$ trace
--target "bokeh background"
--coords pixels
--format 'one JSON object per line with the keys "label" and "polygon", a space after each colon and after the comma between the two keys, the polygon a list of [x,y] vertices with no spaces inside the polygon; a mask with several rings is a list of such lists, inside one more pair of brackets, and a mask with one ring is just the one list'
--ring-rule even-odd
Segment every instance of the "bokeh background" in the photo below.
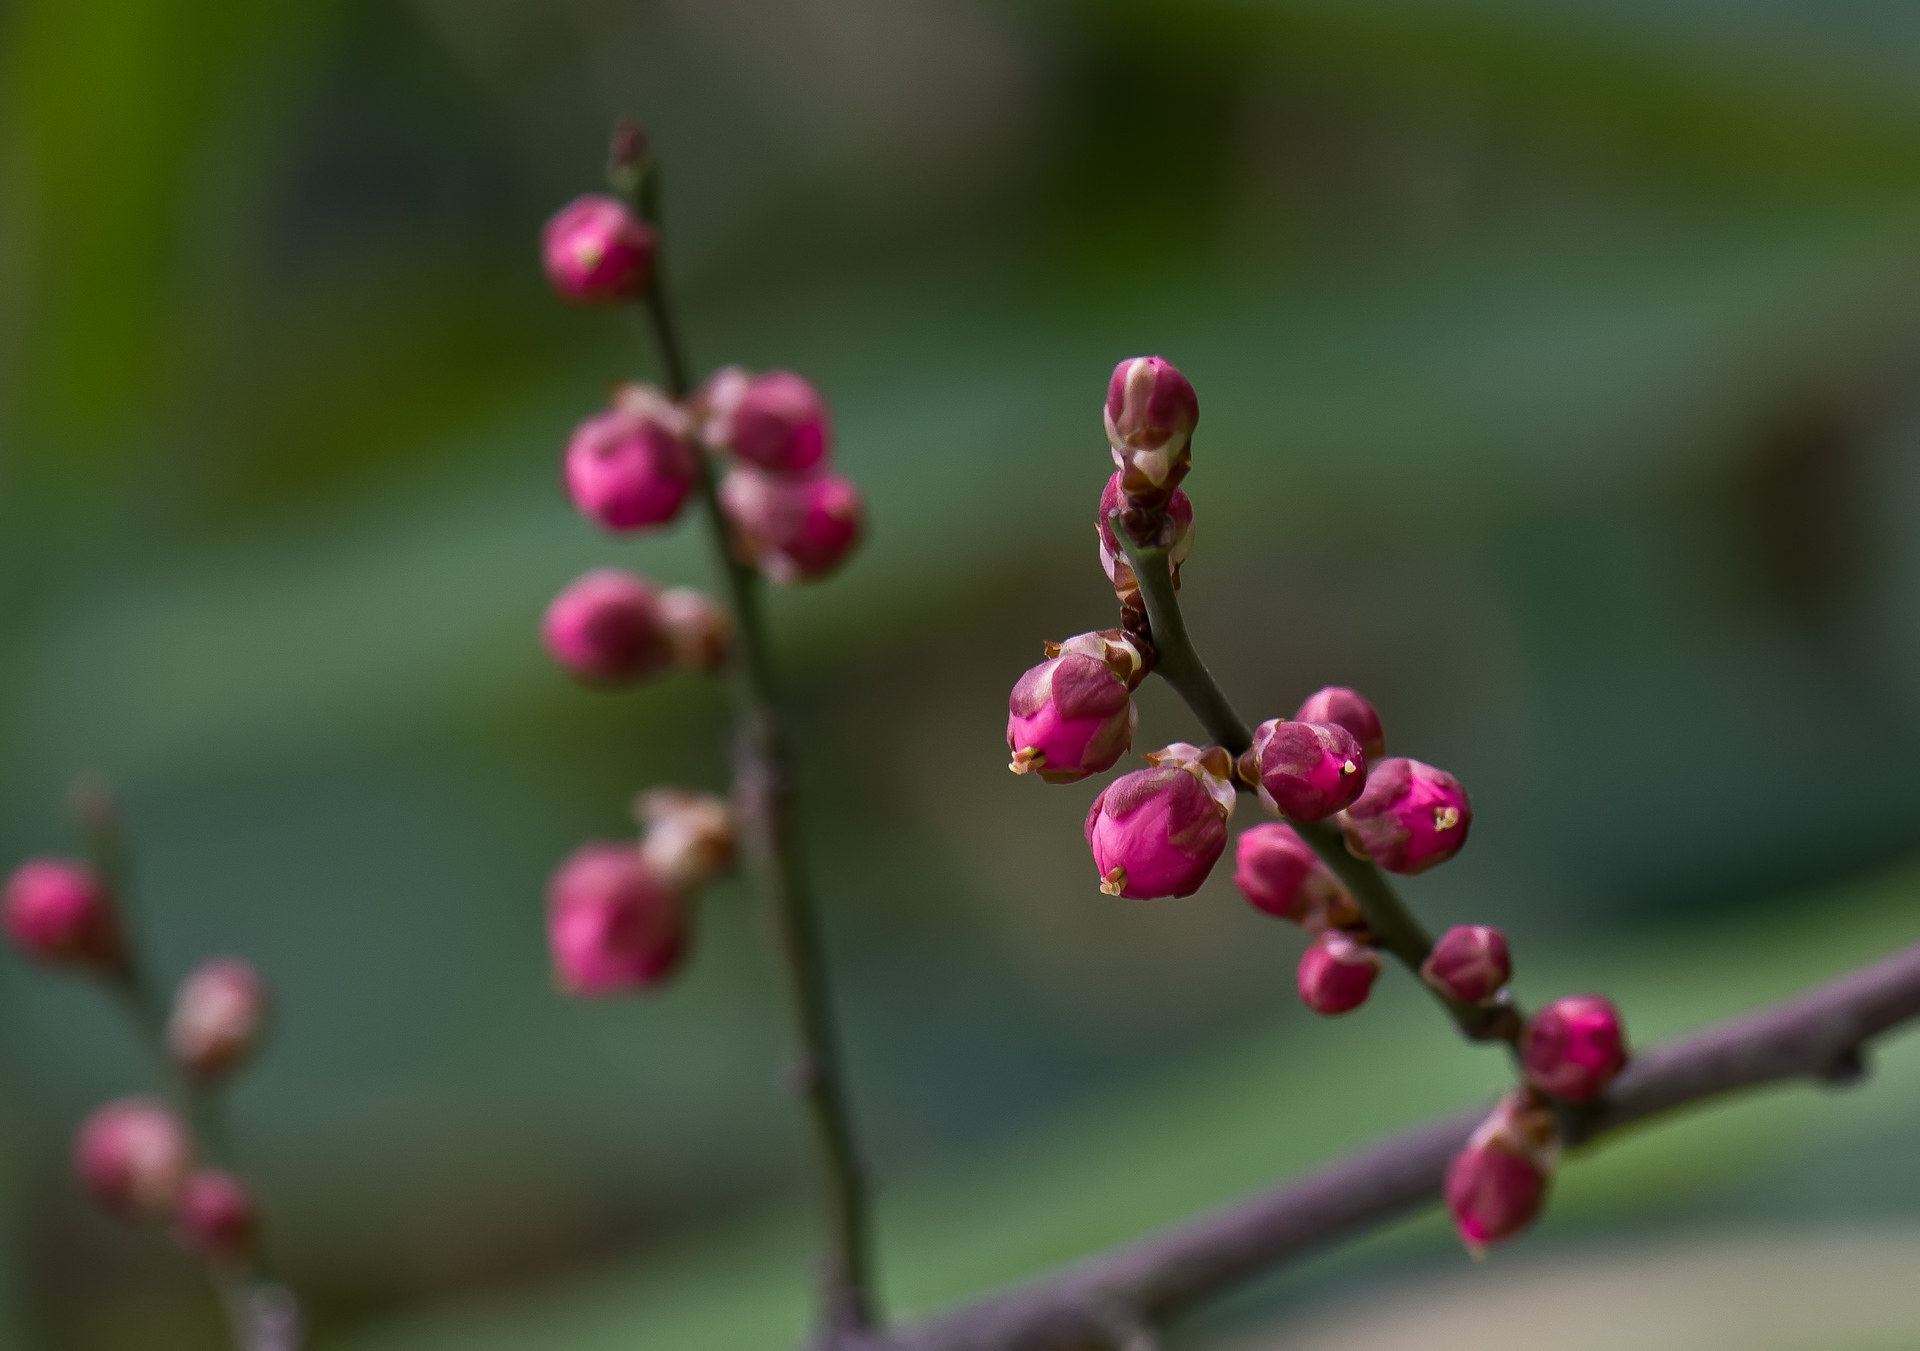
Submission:
{"label": "bokeh background", "polygon": [[[1606,989],[1644,1042],[1795,989],[1920,932],[1920,14],[1895,0],[391,0],[10,0],[0,21],[0,858],[73,847],[60,803],[76,771],[110,774],[133,819],[140,927],[167,973],[227,950],[256,959],[280,992],[278,1040],[232,1104],[278,1257],[336,1351],[778,1347],[803,1326],[809,1197],[795,1121],[775,1082],[784,1044],[775,976],[741,885],[709,895],[693,967],[662,997],[582,1007],[551,991],[540,929],[544,875],[580,839],[621,834],[638,787],[720,783],[721,697],[693,678],[610,696],[571,688],[537,648],[536,614],[562,582],[605,560],[696,583],[707,558],[690,526],[631,544],[600,539],[563,503],[555,468],[565,432],[646,359],[630,315],[566,310],[543,289],[534,238],[555,205],[595,185],[611,117],[640,116],[665,156],[673,271],[697,360],[799,368],[834,401],[844,466],[870,495],[872,539],[840,578],[773,604],[861,1124],[880,1186],[884,1279],[895,1307],[931,1307],[1216,1202],[1495,1089],[1499,1058],[1461,1047],[1398,974],[1352,1019],[1317,1023],[1291,994],[1298,936],[1247,911],[1222,872],[1191,901],[1123,904],[1097,894],[1078,826],[1095,785],[1048,789],[1004,772],[1004,692],[1043,640],[1113,622],[1089,527],[1107,459],[1096,408],[1115,359],[1162,351],[1200,390],[1189,620],[1241,707],[1264,718],[1334,680],[1371,693],[1397,749],[1455,770],[1475,796],[1473,845],[1407,890],[1429,922],[1498,921],[1515,940],[1523,999]],[[1177,1346],[1541,1346],[1640,1319],[1644,1347],[1920,1346],[1920,1055],[1897,1042],[1852,1094],[1782,1093],[1651,1130],[1568,1169],[1540,1231],[1474,1270],[1431,1216],[1277,1277],[1182,1330]],[[66,1135],[90,1105],[150,1082],[134,1042],[96,992],[0,959],[0,1345],[40,1351],[215,1347],[215,1305],[189,1261],[89,1213],[65,1169]],[[1191,736],[1185,712],[1150,685],[1138,745]]]}

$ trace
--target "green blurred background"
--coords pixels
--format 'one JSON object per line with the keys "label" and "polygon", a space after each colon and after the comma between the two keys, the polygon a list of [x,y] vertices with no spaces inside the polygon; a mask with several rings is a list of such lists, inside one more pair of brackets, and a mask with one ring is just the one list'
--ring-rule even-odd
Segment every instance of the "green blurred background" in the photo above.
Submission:
{"label": "green blurred background", "polygon": [[[0,858],[72,847],[60,800],[76,771],[110,774],[133,819],[141,927],[165,972],[226,950],[256,959],[280,992],[278,1040],[233,1104],[279,1260],[338,1351],[770,1347],[803,1326],[808,1193],[795,1121],[774,1083],[784,1043],[774,974],[738,883],[709,895],[693,968],[660,998],[583,1007],[549,988],[539,899],[548,868],[580,839],[621,833],[632,790],[661,781],[719,785],[722,699],[691,678],[611,696],[570,687],[537,648],[538,610],[577,571],[615,558],[675,583],[705,576],[693,529],[614,545],[567,508],[555,472],[566,430],[646,358],[630,315],[566,310],[544,290],[534,239],[553,207],[595,184],[612,116],[640,116],[666,159],[673,273],[697,360],[799,368],[827,391],[874,530],[840,579],[774,599],[776,637],[806,761],[807,814],[895,1307],[924,1308],[1127,1236],[1493,1090],[1498,1059],[1460,1047],[1398,974],[1352,1019],[1319,1024],[1291,995],[1298,936],[1248,912],[1222,872],[1193,900],[1136,905],[1099,896],[1078,830],[1095,785],[1048,789],[1004,772],[1004,692],[1043,640],[1113,622],[1089,527],[1107,461],[1096,408],[1115,359],[1162,351],[1200,390],[1189,620],[1241,707],[1264,718],[1335,680],[1375,698],[1396,749],[1453,769],[1475,795],[1473,846],[1406,890],[1429,921],[1506,925],[1526,999],[1604,988],[1644,1041],[1791,991],[1920,932],[1920,82],[1920,12],[1895,0],[1031,0],[285,0],[10,0],[0,21]],[[1483,1348],[1497,1311],[1603,1271],[1604,1309],[1692,1306],[1691,1345],[1920,1346],[1912,1280],[1872,1278],[1807,1342],[1754,1301],[1920,1263],[1920,1052],[1897,1044],[1855,1094],[1788,1093],[1652,1131],[1567,1171],[1549,1221],[1477,1273],[1429,1218],[1225,1303],[1175,1344],[1414,1346],[1340,1321],[1400,1298],[1423,1328],[1466,1289]],[[0,959],[0,1347],[137,1351],[217,1346],[215,1306],[188,1260],[90,1214],[65,1169],[67,1132],[99,1100],[150,1082],[135,1043],[95,992]],[[1149,685],[1138,745],[1192,736],[1184,710]],[[1661,1286],[1626,1258],[1652,1251],[1699,1277]]]}

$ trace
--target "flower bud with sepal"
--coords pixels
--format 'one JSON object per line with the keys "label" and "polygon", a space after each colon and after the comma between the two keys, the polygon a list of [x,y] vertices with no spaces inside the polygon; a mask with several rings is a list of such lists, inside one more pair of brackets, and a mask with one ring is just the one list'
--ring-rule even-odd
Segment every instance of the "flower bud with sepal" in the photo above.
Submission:
{"label": "flower bud with sepal", "polygon": [[570,496],[579,511],[611,533],[626,533],[664,524],[676,518],[691,493],[697,476],[696,453],[689,442],[690,423],[686,413],[657,388],[626,383],[617,388],[610,407],[580,423],[570,437],[564,459],[564,479]]}
{"label": "flower bud with sepal", "polygon": [[[1138,581],[1111,519],[1114,512],[1121,512],[1124,520],[1130,509],[1121,487],[1121,474],[1115,473],[1108,480],[1101,497],[1097,525],[1101,564],[1123,606],[1141,604]],[[1165,543],[1169,567],[1174,589],[1179,590],[1181,565],[1191,552],[1194,535],[1194,515],[1191,501],[1184,492],[1176,489],[1167,500],[1164,512],[1157,516],[1158,538],[1149,542],[1149,547]]]}
{"label": "flower bud with sepal", "polygon": [[200,1169],[188,1176],[181,1189],[174,1214],[174,1232],[181,1245],[221,1267],[236,1268],[247,1266],[255,1254],[258,1225],[257,1210],[249,1189],[236,1176],[218,1169]]}
{"label": "flower bud with sepal", "polygon": [[1145,757],[1153,767],[1125,775],[1108,785],[1094,801],[1084,827],[1105,894],[1140,899],[1188,896],[1201,887],[1226,846],[1226,823],[1235,808],[1235,791],[1227,778],[1232,763],[1225,749],[1176,743]]}
{"label": "flower bud with sepal", "polygon": [[728,473],[719,487],[720,502],[732,527],[732,542],[736,557],[783,586],[818,579],[834,571],[858,542],[864,527],[864,504],[858,491],[849,480],[829,472],[794,479],[739,465]]}
{"label": "flower bud with sepal", "polygon": [[1629,1060],[1623,1023],[1615,1006],[1603,996],[1592,995],[1563,997],[1535,1013],[1528,1023],[1521,1044],[1521,1062],[1528,1081],[1543,1092],[1568,1102],[1585,1103],[1600,1097]]}
{"label": "flower bud with sepal", "polygon": [[1044,645],[1048,660],[1029,669],[1016,683],[1010,695],[1007,734],[1011,770],[1018,774],[1035,773],[1048,783],[1069,783],[1110,768],[1130,746],[1138,715],[1130,694],[1146,673],[1147,664],[1140,648],[1119,629],[1078,635],[1063,642]]}
{"label": "flower bud with sepal", "polygon": [[179,986],[165,1033],[170,1054],[191,1079],[206,1083],[232,1071],[253,1055],[264,1033],[269,1005],[267,985],[252,965],[234,958],[218,958],[202,964]]}
{"label": "flower bud with sepal", "polygon": [[1260,800],[1270,810],[1303,822],[1321,821],[1359,799],[1368,777],[1367,761],[1352,733],[1337,725],[1272,719],[1256,728],[1251,746],[1240,758],[1237,770],[1242,781],[1257,789]]}
{"label": "flower bud with sepal", "polygon": [[1104,413],[1105,427],[1123,489],[1135,506],[1152,508],[1164,503],[1189,470],[1191,437],[1199,417],[1197,395],[1180,371],[1160,356],[1127,358],[1117,365],[1111,377]]}
{"label": "flower bud with sepal", "polygon": [[646,291],[658,245],[653,230],[624,203],[602,193],[576,198],[548,220],[541,233],[544,269],[556,292],[570,301],[586,304],[607,303],[636,298]]}
{"label": "flower bud with sepal", "polygon": [[815,387],[800,375],[781,370],[752,374],[739,367],[728,367],[714,374],[695,401],[702,422],[701,437],[710,448],[727,451],[764,470],[787,475],[808,474],[823,465],[831,453],[832,431],[828,408]]}
{"label": "flower bud with sepal", "polygon": [[729,871],[735,861],[737,832],[733,811],[724,800],[711,794],[676,788],[659,788],[642,793],[634,802],[635,815],[645,829],[639,850],[644,861],[676,891],[684,896]]}
{"label": "flower bud with sepal", "polygon": [[1350,852],[1369,859],[1387,871],[1405,875],[1419,874],[1453,857],[1465,843],[1471,823],[1471,808],[1466,792],[1450,774],[1407,758],[1389,758],[1369,768],[1365,791],[1344,812],[1340,819]]}
{"label": "flower bud with sepal", "polygon": [[730,652],[733,635],[733,622],[725,609],[704,593],[694,588],[676,587],[659,592],[655,606],[655,615],[671,650],[673,664],[680,669],[711,672],[724,666]]}
{"label": "flower bud with sepal", "polygon": [[142,1097],[120,1099],[96,1110],[80,1125],[72,1157],[78,1177],[97,1204],[110,1213],[128,1219],[159,1218],[171,1212],[194,1159],[190,1136],[172,1111],[157,1101]]}
{"label": "flower bud with sepal", "polygon": [[1301,999],[1310,1009],[1324,1016],[1335,1016],[1355,1010],[1366,1001],[1383,965],[1379,955],[1363,936],[1338,929],[1328,929],[1319,934],[1302,955],[1297,970],[1297,987]]}
{"label": "flower bud with sepal", "polygon": [[575,580],[550,603],[542,622],[542,640],[555,660],[575,678],[587,684],[610,685],[635,682],[661,672],[674,659],[673,645],[658,610],[658,591],[643,578],[620,569],[606,568],[592,571]]}
{"label": "flower bud with sepal", "polygon": [[13,942],[32,958],[48,963],[110,976],[125,971],[127,956],[123,931],[109,887],[91,866],[75,860],[45,857],[29,860],[13,872],[0,895],[0,919]]}
{"label": "flower bud with sepal", "polygon": [[1386,757],[1386,750],[1381,720],[1374,706],[1354,690],[1344,687],[1329,686],[1318,691],[1303,702],[1295,716],[1297,721],[1334,724],[1345,728],[1359,744],[1369,763],[1377,763]]}
{"label": "flower bud with sepal", "polygon": [[563,991],[581,997],[610,996],[656,986],[672,975],[683,961],[688,941],[688,923],[682,898],[642,855],[636,843],[598,842],[582,846],[559,867],[550,882],[547,895],[550,950],[557,982]]}
{"label": "flower bud with sepal", "polygon": [[1454,926],[1441,937],[1420,969],[1423,980],[1442,996],[1458,1004],[1481,1006],[1495,1003],[1513,975],[1508,943],[1502,931],[1488,926]]}
{"label": "flower bud with sepal", "polygon": [[1262,912],[1296,923],[1311,931],[1359,926],[1364,916],[1355,898],[1291,826],[1269,821],[1242,832],[1237,843],[1235,883],[1250,903]]}
{"label": "flower bud with sepal", "polygon": [[1544,1204],[1559,1152],[1553,1118],[1546,1105],[1525,1090],[1518,1090],[1504,1098],[1449,1166],[1444,1185],[1445,1200],[1461,1239],[1476,1258],[1483,1255],[1486,1247],[1520,1233],[1536,1218]]}

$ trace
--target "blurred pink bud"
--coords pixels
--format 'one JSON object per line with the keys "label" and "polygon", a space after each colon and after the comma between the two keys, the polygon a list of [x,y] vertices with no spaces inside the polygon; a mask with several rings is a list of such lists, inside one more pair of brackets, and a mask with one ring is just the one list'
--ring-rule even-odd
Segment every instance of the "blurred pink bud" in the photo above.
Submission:
{"label": "blurred pink bud", "polygon": [[266,985],[252,965],[238,959],[224,958],[204,962],[179,986],[166,1030],[167,1044],[175,1060],[192,1079],[205,1082],[231,1071],[250,1057],[263,1035],[269,1003]]}
{"label": "blurred pink bud", "polygon": [[231,1267],[245,1266],[253,1256],[257,1232],[257,1213],[251,1194],[241,1181],[227,1172],[203,1168],[188,1176],[179,1193],[174,1219],[176,1236],[184,1247],[218,1264]]}
{"label": "blurred pink bud", "polygon": [[663,524],[674,519],[687,499],[697,477],[696,453],[688,443],[689,425],[685,413],[656,388],[628,383],[616,389],[611,407],[581,422],[570,437],[564,459],[564,480],[575,507],[609,532],[625,532]]}
{"label": "blurred pink bud", "polygon": [[1223,748],[1176,743],[1145,757],[1153,767],[1125,775],[1109,784],[1095,800],[1084,825],[1104,894],[1141,899],[1189,896],[1201,886],[1224,850],[1227,837],[1226,824],[1235,806],[1235,791],[1227,779],[1231,759]]}
{"label": "blurred pink bud", "polygon": [[1199,417],[1198,399],[1186,378],[1161,356],[1128,358],[1117,365],[1110,380],[1105,410],[1105,426],[1124,491],[1140,506],[1163,502],[1189,470],[1190,439]]}
{"label": "blurred pink bud", "polygon": [[1599,996],[1574,996],[1559,999],[1535,1014],[1527,1026],[1521,1046],[1521,1060],[1527,1079],[1542,1091],[1569,1102],[1588,1102],[1600,1096],[1625,1065],[1629,1057],[1621,1018],[1611,1001]]}
{"label": "blurred pink bud", "polygon": [[1483,926],[1453,926],[1442,936],[1421,968],[1422,978],[1435,990],[1455,1003],[1479,1006],[1492,1003],[1511,979],[1512,969],[1507,939],[1499,929]]}
{"label": "blurred pink bud", "polygon": [[730,649],[733,632],[732,621],[726,610],[697,589],[680,587],[664,590],[656,598],[655,615],[666,636],[674,665],[687,670],[713,671],[724,665]]}
{"label": "blurred pink bud", "polygon": [[[1121,487],[1122,475],[1117,472],[1109,478],[1102,493],[1097,522],[1101,563],[1121,603],[1125,605],[1139,603],[1139,588],[1130,562],[1110,520],[1113,511],[1127,511],[1128,505]],[[1181,565],[1191,552],[1194,534],[1194,517],[1192,503],[1185,492],[1175,489],[1169,499],[1161,527],[1164,536],[1169,542],[1168,561],[1175,590],[1179,589]]]}
{"label": "blurred pink bud", "polygon": [[647,581],[622,569],[596,569],[575,580],[550,603],[542,622],[542,638],[551,655],[571,674],[586,683],[611,684],[638,681],[663,669],[674,658],[670,640],[660,621],[657,593]]}
{"label": "blurred pink bud", "polygon": [[547,276],[557,292],[566,299],[581,303],[599,303],[634,298],[645,292],[656,248],[653,230],[618,199],[603,195],[586,195],[566,205],[547,222],[542,233],[543,256]]}
{"label": "blurred pink bud", "polygon": [[1467,1146],[1450,1164],[1445,1182],[1445,1199],[1462,1241],[1477,1258],[1487,1246],[1513,1236],[1529,1225],[1542,1209],[1558,1154],[1552,1117],[1545,1107],[1522,1092],[1508,1095],[1477,1130]]}
{"label": "blurred pink bud", "polygon": [[1010,697],[1007,741],[1012,757],[1009,767],[1016,774],[1036,773],[1048,783],[1067,783],[1110,768],[1130,746],[1138,716],[1129,695],[1146,670],[1139,648],[1119,630],[1106,630],[1044,645],[1049,660],[1029,669],[1014,686]]}
{"label": "blurred pink bud", "polygon": [[734,467],[720,485],[720,501],[734,529],[736,551],[743,561],[758,567],[770,580],[783,585],[817,579],[832,572],[861,537],[865,509],[858,491],[848,480],[828,472],[804,478],[787,478],[744,467]]}
{"label": "blurred pink bud", "polygon": [[1364,793],[1347,809],[1341,819],[1350,851],[1392,873],[1415,875],[1452,858],[1465,843],[1472,819],[1468,796],[1451,774],[1406,758],[1389,758],[1370,768]]}
{"label": "blurred pink bud", "polygon": [[1375,763],[1385,758],[1385,740],[1380,717],[1372,704],[1352,689],[1330,686],[1320,690],[1303,702],[1295,716],[1298,721],[1335,724],[1346,729],[1359,744],[1369,763]]}
{"label": "blurred pink bud", "polygon": [[1320,821],[1357,800],[1369,777],[1366,759],[1353,735],[1339,725],[1273,719],[1255,729],[1253,744],[1241,757],[1237,769],[1242,780],[1257,789],[1260,800],[1269,810],[1303,822]]}
{"label": "blurred pink bud", "polygon": [[736,825],[729,804],[714,795],[675,788],[661,788],[642,793],[635,802],[635,815],[646,829],[639,849],[644,861],[671,889],[684,895],[731,869],[736,852]]}
{"label": "blurred pink bud", "polygon": [[812,383],[788,371],[769,371],[755,376],[736,366],[715,373],[698,400],[705,414],[703,437],[711,448],[727,450],[761,469],[784,474],[805,474],[821,466],[830,453],[832,437],[830,418],[824,402]]}
{"label": "blurred pink bud", "polygon": [[1269,821],[1242,832],[1237,843],[1235,883],[1250,903],[1267,914],[1294,922],[1312,931],[1357,926],[1364,918],[1358,903],[1311,847],[1288,825]]}
{"label": "blurred pink bud", "polygon": [[0,918],[13,941],[30,956],[46,962],[110,973],[125,969],[125,945],[118,917],[108,890],[93,869],[80,862],[54,858],[36,858],[21,865],[8,880],[0,897]]}
{"label": "blurred pink bud", "polygon": [[95,1111],[81,1126],[74,1149],[74,1166],[84,1186],[103,1210],[127,1218],[157,1218],[170,1212],[192,1163],[192,1144],[180,1122],[170,1110],[154,1100],[136,1097],[118,1100]]}
{"label": "blurred pink bud", "polygon": [[1334,1016],[1350,1012],[1365,1002],[1381,969],[1381,960],[1372,947],[1339,929],[1329,929],[1320,933],[1302,955],[1297,970],[1297,987],[1301,999],[1311,1010],[1326,1016]]}
{"label": "blurred pink bud", "polygon": [[687,925],[680,898],[631,843],[595,842],[581,847],[560,866],[548,885],[548,922],[551,953],[558,984],[567,993],[585,997],[614,995],[661,983],[679,967],[687,944]]}

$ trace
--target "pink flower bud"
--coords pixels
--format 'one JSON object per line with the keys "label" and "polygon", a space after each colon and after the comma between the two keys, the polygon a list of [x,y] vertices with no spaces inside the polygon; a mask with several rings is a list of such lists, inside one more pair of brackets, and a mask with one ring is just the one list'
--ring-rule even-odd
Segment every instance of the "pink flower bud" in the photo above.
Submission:
{"label": "pink flower bud", "polygon": [[204,962],[179,986],[167,1028],[167,1044],[175,1060],[192,1079],[205,1082],[231,1071],[253,1055],[264,1030],[269,1004],[267,986],[252,966],[238,959],[224,958]]}
{"label": "pink flower bud", "polygon": [[220,1265],[234,1267],[246,1265],[253,1256],[257,1231],[257,1212],[249,1191],[239,1179],[224,1171],[205,1169],[194,1171],[181,1187],[175,1212],[175,1233],[184,1247]]}
{"label": "pink flower bud", "polygon": [[686,670],[713,671],[724,665],[730,650],[733,632],[732,620],[725,610],[705,594],[695,589],[681,587],[664,590],[656,599],[655,614],[666,636],[674,665]]}
{"label": "pink flower bud", "polygon": [[1499,929],[1483,926],[1454,926],[1442,936],[1421,968],[1422,979],[1446,998],[1457,1003],[1477,1006],[1492,1003],[1511,979],[1512,969],[1507,940]]}
{"label": "pink flower bud", "polygon": [[1235,883],[1250,903],[1267,914],[1299,924],[1311,931],[1358,926],[1364,918],[1357,901],[1310,846],[1288,825],[1269,821],[1242,832],[1237,843]]}
{"label": "pink flower bud", "polygon": [[173,1207],[182,1184],[192,1164],[192,1143],[173,1112],[154,1100],[136,1097],[118,1100],[95,1111],[80,1127],[74,1150],[74,1164],[81,1181],[97,1203],[108,1212],[127,1218],[151,1218],[166,1215]]}
{"label": "pink flower bud", "polygon": [[1130,746],[1138,715],[1129,696],[1146,669],[1139,648],[1119,630],[1106,630],[1044,645],[1049,659],[1025,672],[1010,695],[1007,740],[1012,757],[1009,768],[1016,774],[1035,772],[1048,783],[1067,783],[1110,768]]}
{"label": "pink flower bud", "polygon": [[1472,819],[1468,797],[1455,778],[1443,771],[1406,758],[1390,758],[1370,767],[1365,790],[1340,818],[1351,851],[1392,873],[1416,875],[1453,857],[1465,842]]}
{"label": "pink flower bud", "polygon": [[1301,1000],[1312,1010],[1326,1016],[1334,1016],[1350,1012],[1365,1002],[1381,968],[1380,958],[1372,947],[1339,929],[1329,929],[1320,933],[1302,955],[1297,971],[1297,986]]}
{"label": "pink flower bud", "polygon": [[1542,1209],[1558,1154],[1551,1113],[1521,1092],[1504,1099],[1449,1166],[1443,1192],[1462,1242],[1478,1258],[1489,1245],[1513,1236],[1528,1226]]}
{"label": "pink flower bud", "polygon": [[21,865],[8,880],[0,898],[0,916],[10,937],[26,954],[46,962],[110,973],[124,969],[125,949],[121,927],[109,892],[95,872],[84,863],[56,858],[36,858]]}
{"label": "pink flower bud", "polygon": [[[1101,563],[1122,605],[1139,604],[1139,588],[1130,562],[1110,520],[1113,511],[1126,511],[1127,503],[1121,487],[1122,474],[1116,472],[1108,480],[1101,497],[1097,525]],[[1168,560],[1174,588],[1179,589],[1181,565],[1190,554],[1194,533],[1194,514],[1191,502],[1185,492],[1175,489],[1168,500],[1162,530],[1170,541]]]}
{"label": "pink flower bud", "polygon": [[1628,1056],[1622,1021],[1611,1001],[1599,996],[1576,996],[1559,999],[1534,1015],[1525,1031],[1520,1055],[1527,1079],[1544,1092],[1569,1102],[1587,1102],[1599,1097],[1626,1064]]}
{"label": "pink flower bud", "polygon": [[765,470],[786,474],[805,474],[821,466],[830,453],[832,434],[827,407],[812,383],[786,370],[753,375],[736,366],[718,372],[703,390],[700,402],[706,414],[702,436],[713,449],[724,449]]}
{"label": "pink flower bud", "polygon": [[1367,762],[1354,736],[1344,728],[1333,724],[1297,722],[1275,719],[1262,723],[1255,731],[1252,747],[1239,759],[1238,771],[1242,780],[1257,787],[1261,802],[1270,810],[1303,822],[1320,821],[1359,799],[1368,777]]}
{"label": "pink flower bud", "polygon": [[629,384],[617,388],[611,407],[581,422],[570,437],[564,459],[564,478],[575,507],[609,532],[626,532],[663,524],[675,518],[690,494],[697,475],[695,452],[688,443],[689,419],[665,394],[648,386]]}
{"label": "pink flower bud", "polygon": [[548,922],[551,953],[558,983],[565,992],[584,997],[610,996],[661,983],[679,967],[687,944],[687,923],[680,898],[632,844],[597,842],[581,847],[561,865],[548,884]]}
{"label": "pink flower bud", "polygon": [[725,801],[713,795],[672,788],[645,791],[635,802],[635,814],[646,829],[640,847],[643,860],[669,887],[683,895],[725,873],[733,864],[736,847],[736,830],[733,814]]}
{"label": "pink flower bud", "polygon": [[1186,378],[1162,357],[1132,357],[1117,364],[1110,381],[1105,411],[1105,424],[1115,463],[1121,473],[1123,490],[1140,505],[1164,501],[1189,470],[1190,439],[1199,417],[1198,399]]}
{"label": "pink flower bud", "polygon": [[1359,744],[1369,763],[1376,763],[1386,757],[1385,742],[1380,717],[1371,702],[1349,688],[1329,686],[1320,690],[1303,702],[1295,716],[1298,721],[1336,724],[1346,729]]}
{"label": "pink flower bud", "polygon": [[1225,749],[1176,743],[1145,757],[1154,768],[1133,772],[1110,783],[1095,800],[1084,825],[1105,894],[1140,899],[1188,896],[1199,888],[1226,847],[1226,823],[1235,807],[1235,793],[1227,778],[1231,762]]}
{"label": "pink flower bud", "polygon": [[618,199],[603,195],[587,195],[567,204],[546,223],[542,235],[544,265],[550,282],[562,297],[580,303],[599,303],[634,298],[645,292],[656,248],[653,230]]}
{"label": "pink flower bud", "polygon": [[720,501],[734,529],[736,552],[743,561],[758,567],[772,582],[790,584],[820,578],[833,571],[861,537],[865,511],[859,492],[848,480],[828,472],[796,480],[738,466],[729,472],[720,487]]}
{"label": "pink flower bud", "polygon": [[658,595],[650,584],[634,574],[611,568],[594,570],[575,580],[550,603],[542,623],[542,638],[551,655],[574,677],[589,684],[613,684],[637,681],[660,671],[673,659],[672,645],[658,613]]}

